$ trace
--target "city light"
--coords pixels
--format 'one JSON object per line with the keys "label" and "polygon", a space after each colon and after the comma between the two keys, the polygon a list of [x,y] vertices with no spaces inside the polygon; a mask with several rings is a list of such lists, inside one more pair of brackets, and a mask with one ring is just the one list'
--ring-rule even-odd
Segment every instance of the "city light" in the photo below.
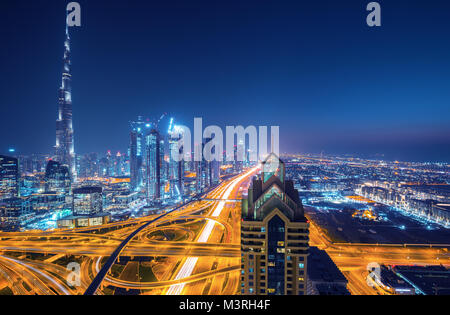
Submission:
{"label": "city light", "polygon": [[[73,3],[33,5],[26,13],[22,1],[10,1],[2,10],[2,41],[5,53],[0,60],[1,147],[0,158],[0,295],[127,295],[168,296],[148,305],[162,306],[163,312],[270,311],[285,313],[277,308],[294,302],[294,312],[302,312],[306,295],[450,295],[450,133],[448,77],[450,19],[442,17],[448,2],[409,6],[406,15],[404,4],[370,2],[367,6],[343,1],[289,1],[284,3],[259,1],[185,1],[181,3],[142,1],[137,5],[123,1],[112,4]],[[24,306],[8,302],[15,309]]]}

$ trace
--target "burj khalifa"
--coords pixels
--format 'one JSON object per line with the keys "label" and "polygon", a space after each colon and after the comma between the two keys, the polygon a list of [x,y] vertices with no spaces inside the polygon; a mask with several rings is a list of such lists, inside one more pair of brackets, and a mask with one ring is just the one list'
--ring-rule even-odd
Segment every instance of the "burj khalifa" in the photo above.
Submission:
{"label": "burj khalifa", "polygon": [[62,79],[62,83],[59,89],[58,114],[58,118],[56,122],[56,135],[55,160],[68,167],[73,179],[76,179],[76,166],[75,162],[74,139],[73,133],[72,110],[71,68],[70,49],[70,38],[68,26],[66,20],[66,37],[64,45],[65,47],[63,63]]}

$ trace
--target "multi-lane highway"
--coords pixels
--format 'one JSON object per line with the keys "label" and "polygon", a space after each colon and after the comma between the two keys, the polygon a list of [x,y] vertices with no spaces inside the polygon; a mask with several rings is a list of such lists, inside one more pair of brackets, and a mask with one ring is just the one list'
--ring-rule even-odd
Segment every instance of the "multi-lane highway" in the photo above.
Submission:
{"label": "multi-lane highway", "polygon": [[[222,184],[199,199],[159,215],[108,224],[100,227],[48,232],[0,233],[0,276],[15,294],[113,294],[117,288],[128,290],[136,290],[143,294],[235,294],[238,289],[240,246],[240,234],[238,229],[240,218],[240,197],[258,168],[254,168],[241,175],[225,180]],[[66,267],[71,261],[79,264],[79,285],[74,287],[68,284],[66,279],[74,275]]]}
{"label": "multi-lane highway", "polygon": [[355,295],[373,295],[382,293],[373,289],[367,284],[368,266],[372,263],[391,265],[434,265],[441,264],[450,266],[450,256],[448,252],[448,245],[436,246],[413,246],[405,244],[399,244],[395,245],[389,244],[338,244],[331,242],[324,232],[316,225],[312,222],[310,226],[310,245],[324,249],[349,281],[348,287],[351,293]]}
{"label": "multi-lane highway", "polygon": [[[254,168],[241,175],[228,179],[200,199],[158,215],[107,224],[100,227],[46,232],[0,233],[0,286],[7,286],[15,294],[115,294],[130,293],[171,295],[176,294],[238,294],[240,262],[240,199],[257,169]],[[378,294],[366,282],[367,266],[372,263],[400,265],[407,264],[450,264],[448,247],[389,245],[334,244],[320,228],[311,221],[310,244],[326,251],[349,281],[349,289],[352,294]],[[66,281],[75,274],[66,268],[71,262],[79,265],[78,277],[79,283],[74,287]]]}

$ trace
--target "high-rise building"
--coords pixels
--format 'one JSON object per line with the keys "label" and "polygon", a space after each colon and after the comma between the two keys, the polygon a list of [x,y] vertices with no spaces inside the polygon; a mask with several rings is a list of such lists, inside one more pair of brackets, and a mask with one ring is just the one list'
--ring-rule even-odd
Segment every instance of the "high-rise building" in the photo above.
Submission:
{"label": "high-rise building", "polygon": [[137,121],[131,122],[130,145],[130,185],[133,190],[138,189],[143,183],[142,170],[143,164],[145,161],[145,139],[144,134],[147,127],[148,129],[150,125],[144,122],[141,116],[139,116]]}
{"label": "high-rise building", "polygon": [[161,167],[162,161],[161,148],[161,144],[163,144],[160,134],[156,129],[152,129],[150,133],[146,137],[146,146],[147,150],[146,155],[147,160],[146,163],[146,180],[147,198],[148,202],[158,202],[161,197]]}
{"label": "high-rise building", "polygon": [[285,164],[274,154],[270,154],[262,164],[262,171],[260,176],[253,179],[246,198],[242,201],[241,247],[242,251],[241,294],[270,295],[305,295],[307,288],[307,261],[309,245],[309,224],[304,215],[304,210],[298,193],[292,181],[285,178]]}
{"label": "high-rise building", "polygon": [[25,198],[10,198],[6,199],[0,200],[0,230],[15,231],[19,230],[21,225],[32,217],[32,208],[31,204],[29,200]]}
{"label": "high-rise building", "polygon": [[70,194],[71,184],[71,179],[69,170],[67,166],[55,161],[50,160],[47,165],[45,175],[45,192],[54,192],[61,193]]}
{"label": "high-rise building", "polygon": [[243,167],[245,159],[245,144],[243,140],[239,140],[238,144],[235,147],[235,158],[234,163],[235,171],[236,173],[240,173],[243,171]]}
{"label": "high-rise building", "polygon": [[63,62],[62,81],[61,87],[59,89],[58,116],[56,123],[56,136],[55,159],[62,164],[67,165],[71,174],[72,178],[77,178],[76,169],[74,145],[72,114],[72,93],[71,82],[72,78],[71,71],[71,62],[70,55],[71,51],[70,44],[70,38],[67,23],[66,25],[66,37],[64,45],[65,47]]}
{"label": "high-rise building", "polygon": [[[195,171],[196,175],[196,193],[200,193],[206,190],[207,188],[219,183],[220,179],[220,161],[209,161],[203,156],[202,160],[194,162]],[[201,145],[196,145],[194,150],[197,152],[197,155],[204,151],[205,146],[213,140],[212,138],[205,138]],[[211,153],[215,155],[215,148]]]}
{"label": "high-rise building", "polygon": [[178,198],[182,199],[184,195],[184,187],[183,183],[184,173],[184,164],[183,160],[179,161],[175,158],[181,154],[181,150],[178,146],[178,142],[181,138],[180,132],[175,125],[173,129],[169,128],[169,169],[169,176],[168,176],[170,187],[170,198]]}
{"label": "high-rise building", "polygon": [[73,190],[73,216],[93,216],[97,214],[102,213],[103,209],[103,204],[102,187],[81,187]]}
{"label": "high-rise building", "polygon": [[211,186],[214,186],[219,184],[220,180],[220,162],[218,161],[213,161],[209,164],[211,164]]}
{"label": "high-rise building", "polygon": [[19,190],[19,182],[20,178],[19,173],[19,166],[18,159],[12,157],[4,156],[0,155],[0,199],[12,198],[16,198],[20,195]]}
{"label": "high-rise building", "polygon": [[80,159],[79,168],[77,173],[79,178],[84,178],[91,177],[100,176],[99,163],[98,157],[96,153],[91,153],[81,156]]}

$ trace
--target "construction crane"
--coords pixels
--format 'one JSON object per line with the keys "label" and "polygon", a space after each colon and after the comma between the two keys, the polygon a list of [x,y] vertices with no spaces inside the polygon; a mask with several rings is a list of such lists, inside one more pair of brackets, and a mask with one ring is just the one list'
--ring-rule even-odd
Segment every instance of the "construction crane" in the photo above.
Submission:
{"label": "construction crane", "polygon": [[174,119],[172,118],[171,117],[169,125],[168,134],[171,134],[173,132],[174,126]]}
{"label": "construction crane", "polygon": [[164,113],[158,120],[152,121],[146,125],[148,129],[149,127],[150,129],[150,127],[155,130],[159,131],[159,125],[162,120],[167,116],[167,113]]}
{"label": "construction crane", "polygon": [[157,121],[153,123],[154,129],[158,130],[159,132],[159,125],[162,120],[167,116],[167,113],[164,113]]}

